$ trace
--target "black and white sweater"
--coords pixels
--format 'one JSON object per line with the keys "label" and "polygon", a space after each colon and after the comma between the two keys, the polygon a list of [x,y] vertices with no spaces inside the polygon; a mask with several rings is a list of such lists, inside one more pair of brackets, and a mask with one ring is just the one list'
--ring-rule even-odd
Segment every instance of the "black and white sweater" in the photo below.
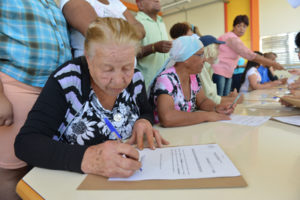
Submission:
{"label": "black and white sweater", "polygon": [[32,166],[81,172],[81,162],[85,151],[88,146],[98,144],[111,139],[116,139],[104,122],[104,118],[108,118],[121,135],[123,139],[130,138],[133,126],[136,120],[142,118],[146,119],[153,123],[153,112],[147,100],[146,92],[142,74],[136,69],[132,80],[128,87],[120,93],[111,111],[103,108],[90,85],[90,77],[87,63],[84,57],[80,57],[66,63],[60,67],[51,75],[31,111],[30,112],[26,121],[15,141],[15,151],[17,156]]}

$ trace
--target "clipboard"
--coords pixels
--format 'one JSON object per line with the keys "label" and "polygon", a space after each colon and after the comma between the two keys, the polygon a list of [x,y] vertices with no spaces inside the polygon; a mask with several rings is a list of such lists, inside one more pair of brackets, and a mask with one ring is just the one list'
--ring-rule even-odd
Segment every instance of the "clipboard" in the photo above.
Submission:
{"label": "clipboard", "polygon": [[92,175],[89,174],[78,187],[77,190],[151,190],[174,189],[189,189],[212,188],[221,188],[242,187],[246,187],[247,183],[242,176],[231,177],[213,178],[188,179],[170,180],[154,180],[132,181],[108,181],[108,178],[102,176]]}

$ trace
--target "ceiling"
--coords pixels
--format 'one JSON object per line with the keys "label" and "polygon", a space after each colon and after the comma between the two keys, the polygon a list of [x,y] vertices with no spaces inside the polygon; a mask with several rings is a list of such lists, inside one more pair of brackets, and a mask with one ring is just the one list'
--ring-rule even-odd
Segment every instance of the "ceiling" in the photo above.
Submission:
{"label": "ceiling", "polygon": [[[189,10],[207,5],[214,3],[221,2],[228,2],[228,0],[160,0],[161,4],[161,11],[162,11],[164,16],[173,14],[179,12],[186,11],[184,10]],[[123,0],[134,4],[136,3],[136,0]]]}

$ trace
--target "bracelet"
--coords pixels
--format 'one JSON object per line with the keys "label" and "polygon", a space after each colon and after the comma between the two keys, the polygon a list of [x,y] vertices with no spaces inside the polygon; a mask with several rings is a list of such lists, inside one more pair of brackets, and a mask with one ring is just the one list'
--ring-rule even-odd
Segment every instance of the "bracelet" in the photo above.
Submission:
{"label": "bracelet", "polygon": [[155,47],[153,42],[152,47],[152,52],[155,53]]}

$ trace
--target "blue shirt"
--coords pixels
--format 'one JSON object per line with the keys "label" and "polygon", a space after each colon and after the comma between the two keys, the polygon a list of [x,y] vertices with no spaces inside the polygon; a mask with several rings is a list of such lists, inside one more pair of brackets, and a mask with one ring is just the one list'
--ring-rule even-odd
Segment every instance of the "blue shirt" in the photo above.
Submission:
{"label": "blue shirt", "polygon": [[69,39],[67,29],[67,25],[63,15],[53,0],[0,0],[0,11],[1,15],[0,20],[0,71],[23,83],[38,87],[43,87],[49,76],[57,67],[72,58],[71,53]]}
{"label": "blue shirt", "polygon": [[270,81],[268,74],[268,68],[263,67],[265,66],[260,66],[258,69],[259,74],[260,72],[261,78],[261,82],[260,83],[262,84]]}

